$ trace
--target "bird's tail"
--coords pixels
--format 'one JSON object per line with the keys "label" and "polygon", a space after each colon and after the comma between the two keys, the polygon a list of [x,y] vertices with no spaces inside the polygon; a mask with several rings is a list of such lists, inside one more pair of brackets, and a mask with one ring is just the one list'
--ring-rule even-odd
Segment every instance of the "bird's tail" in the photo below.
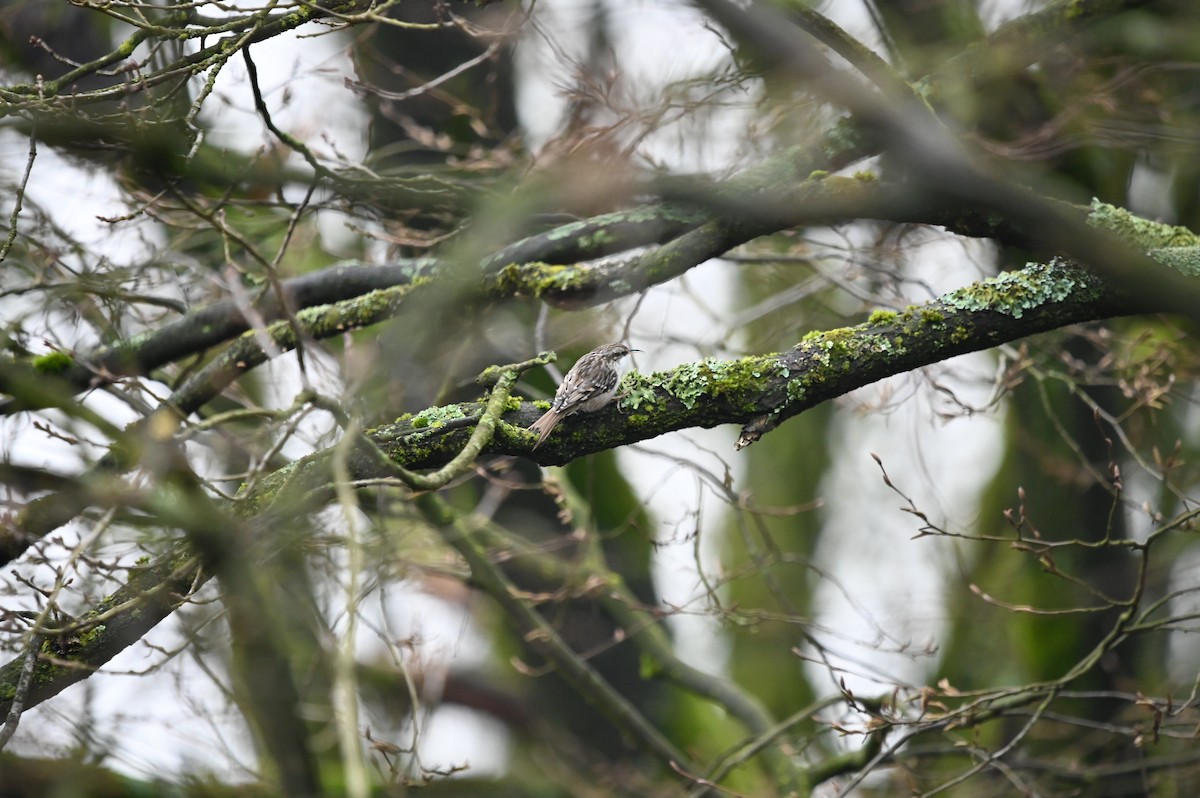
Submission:
{"label": "bird's tail", "polygon": [[538,439],[532,448],[535,449],[540,446],[562,419],[563,417],[558,411],[551,409],[534,422],[528,428],[529,430],[538,433]]}

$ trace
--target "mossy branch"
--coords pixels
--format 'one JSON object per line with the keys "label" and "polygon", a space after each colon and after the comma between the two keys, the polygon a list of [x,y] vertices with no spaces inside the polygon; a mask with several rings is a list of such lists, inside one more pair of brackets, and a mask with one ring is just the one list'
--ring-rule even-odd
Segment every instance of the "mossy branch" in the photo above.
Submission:
{"label": "mossy branch", "polygon": [[468,440],[447,464],[431,473],[424,474],[409,470],[387,458],[368,437],[363,438],[371,454],[377,456],[377,461],[387,469],[390,475],[395,476],[412,489],[424,491],[436,491],[470,470],[479,454],[491,440],[501,416],[506,409],[512,389],[523,372],[540,365],[544,365],[555,359],[555,354],[548,352],[520,363],[490,367],[481,374],[477,381],[483,384],[493,384],[492,390],[481,414],[476,418]]}
{"label": "mossy branch", "polygon": [[[195,559],[180,553],[160,558],[153,563],[131,569],[126,584],[77,619],[71,632],[55,638],[44,638],[41,643],[38,663],[23,703],[27,709],[57,694],[67,687],[85,679],[113,657],[138,640],[182,604],[198,585],[199,566]],[[0,668],[0,714],[7,713],[13,702],[25,657],[21,653]]]}
{"label": "mossy branch", "polygon": [[[543,412],[534,402],[511,402],[481,454],[521,455],[545,464],[562,464],[582,456],[689,427],[711,427],[733,423],[743,425],[738,447],[749,445],[802,411],[883,378],[1074,323],[1108,318],[1126,313],[1126,296],[1090,274],[1060,262],[1036,264],[949,293],[929,303],[899,312],[879,311],[857,326],[812,333],[787,351],[726,361],[708,359],[652,374],[628,374],[622,385],[623,399],[602,411],[567,418],[537,451],[531,450],[531,437],[524,429]],[[368,436],[390,461],[409,469],[440,468],[460,453],[471,433],[466,429],[484,410],[478,402],[431,408],[403,422],[373,429]],[[244,502],[269,502],[285,484],[301,485],[300,490],[313,490],[327,478],[327,452],[308,456],[261,480]],[[348,463],[355,480],[390,476],[375,458],[358,453]],[[462,424],[437,419],[463,419]]]}
{"label": "mossy branch", "polygon": [[[531,457],[544,464],[562,464],[588,454],[690,427],[711,427],[733,423],[744,425],[737,447],[746,447],[802,411],[883,378],[1074,323],[1114,317],[1126,313],[1127,297],[1094,276],[1061,262],[1036,264],[949,293],[929,303],[899,312],[878,311],[860,325],[810,334],[788,351],[724,361],[709,358],[664,372],[628,375],[622,385],[623,400],[601,411],[567,418],[537,451],[531,451],[528,436],[512,427],[526,427],[541,412],[531,401],[509,411],[485,452]],[[411,421],[379,428],[372,433],[373,441],[393,460],[409,468],[434,468],[448,461],[461,446],[466,433],[457,428],[415,427]],[[430,417],[469,416],[479,413],[477,403],[428,410]],[[361,478],[383,474],[363,473]]]}

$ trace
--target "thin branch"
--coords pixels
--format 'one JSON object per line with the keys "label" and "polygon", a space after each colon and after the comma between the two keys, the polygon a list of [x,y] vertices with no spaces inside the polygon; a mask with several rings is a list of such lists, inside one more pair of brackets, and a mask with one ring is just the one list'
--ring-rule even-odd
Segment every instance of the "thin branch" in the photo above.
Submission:
{"label": "thin branch", "polygon": [[428,520],[442,530],[443,537],[464,559],[470,567],[473,581],[504,609],[506,616],[523,634],[525,643],[554,662],[563,678],[600,706],[619,728],[633,737],[667,768],[678,766],[692,772],[700,772],[698,767],[646,719],[642,713],[617,691],[590,665],[572,650],[551,626],[521,598],[517,589],[490,559],[475,538],[477,523],[471,518],[462,518],[435,493],[418,496],[417,503]]}
{"label": "thin branch", "polygon": [[37,134],[36,125],[31,125],[29,137],[29,150],[24,171],[14,193],[13,207],[9,221],[9,232],[4,242],[0,247],[0,264],[6,259],[19,233],[18,223],[22,209],[28,183],[37,154]]}
{"label": "thin branch", "polygon": [[26,653],[23,658],[13,697],[9,704],[7,714],[3,726],[0,730],[0,751],[3,750],[16,732],[29,695],[30,687],[42,644],[44,639],[39,635],[33,634],[28,637]]}

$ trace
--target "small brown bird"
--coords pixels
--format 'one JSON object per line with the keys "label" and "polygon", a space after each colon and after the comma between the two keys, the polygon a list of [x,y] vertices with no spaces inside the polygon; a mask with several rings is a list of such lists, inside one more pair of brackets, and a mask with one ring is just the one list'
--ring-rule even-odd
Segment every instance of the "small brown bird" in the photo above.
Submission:
{"label": "small brown bird", "polygon": [[578,412],[594,412],[608,405],[614,398],[620,378],[618,363],[632,352],[637,350],[620,343],[609,343],[600,346],[581,357],[568,372],[557,390],[550,409],[527,429],[538,433],[539,437],[533,448],[537,448],[563,419]]}

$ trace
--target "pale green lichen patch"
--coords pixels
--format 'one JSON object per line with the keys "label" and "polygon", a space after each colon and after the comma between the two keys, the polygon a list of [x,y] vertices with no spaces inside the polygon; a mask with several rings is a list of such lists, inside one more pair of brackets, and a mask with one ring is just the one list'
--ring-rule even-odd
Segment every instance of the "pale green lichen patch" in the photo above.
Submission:
{"label": "pale green lichen patch", "polygon": [[673,203],[666,203],[660,206],[653,206],[645,205],[619,212],[610,215],[612,222],[650,223],[664,220],[687,224],[696,224],[707,220],[707,215],[692,208]]}
{"label": "pale green lichen patch", "polygon": [[1083,291],[1096,290],[1096,280],[1086,273],[1069,267],[1057,259],[1047,264],[1029,263],[1021,270],[1002,273],[997,276],[943,295],[939,301],[945,305],[959,310],[972,311],[993,311],[1020,319],[1027,311],[1049,304],[1062,301]]}
{"label": "pale green lichen patch", "polygon": [[466,417],[466,415],[458,405],[449,405],[448,406],[427,408],[412,418],[411,426],[417,429],[429,427],[434,428],[444,425],[447,421]]}
{"label": "pale green lichen patch", "polygon": [[836,367],[843,371],[848,371],[856,357],[865,349],[884,346],[890,347],[890,343],[884,336],[864,335],[861,328],[847,327],[824,331],[812,332],[804,336],[797,348],[801,350],[807,350],[815,362],[826,368]]}
{"label": "pale green lichen patch", "polygon": [[1185,227],[1156,222],[1139,217],[1122,208],[1093,199],[1087,222],[1089,226],[1107,230],[1116,234],[1143,250],[1166,248],[1195,247],[1200,246],[1200,237]]}
{"label": "pale green lichen patch", "polygon": [[579,247],[585,251],[600,249],[605,246],[616,243],[617,239],[610,230],[603,229],[594,231],[591,235],[585,235],[579,239]]}
{"label": "pale green lichen patch", "polygon": [[673,370],[663,387],[687,408],[691,409],[708,394],[710,385],[718,376],[714,370],[727,366],[709,357],[697,363],[685,364]]}
{"label": "pale green lichen patch", "polygon": [[619,402],[619,407],[625,410],[639,410],[643,404],[652,405],[657,402],[657,394],[652,386],[640,383],[635,384],[627,377],[623,382],[619,393],[622,397]]}
{"label": "pale green lichen patch", "polygon": [[645,405],[659,403],[661,391],[673,397],[689,410],[693,409],[704,400],[724,394],[756,394],[768,389],[771,376],[780,367],[774,357],[762,356],[729,361],[706,358],[700,362],[684,364],[670,371],[638,376],[621,387],[628,392],[621,406],[627,409],[637,409]]}
{"label": "pale green lichen patch", "polygon": [[1180,247],[1150,249],[1147,254],[1157,261],[1187,276],[1194,277],[1200,277],[1200,246],[1184,246]]}
{"label": "pale green lichen patch", "polygon": [[[585,229],[590,223],[581,221],[562,225],[546,232],[546,240],[555,241],[571,238],[579,234],[580,231]],[[590,224],[603,223],[606,221],[602,216],[600,219],[594,220]]]}

